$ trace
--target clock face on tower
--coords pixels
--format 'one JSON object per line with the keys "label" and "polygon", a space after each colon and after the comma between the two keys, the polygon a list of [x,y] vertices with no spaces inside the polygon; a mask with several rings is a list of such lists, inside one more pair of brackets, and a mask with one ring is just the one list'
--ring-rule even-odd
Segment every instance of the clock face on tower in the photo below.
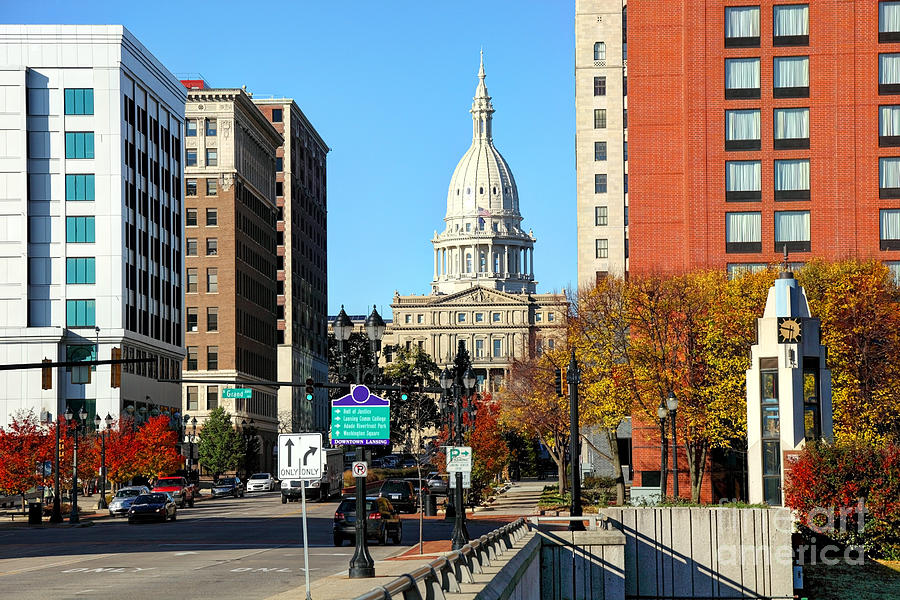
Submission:
{"label": "clock face on tower", "polygon": [[802,335],[802,320],[798,317],[778,317],[777,323],[778,327],[778,343],[800,343]]}

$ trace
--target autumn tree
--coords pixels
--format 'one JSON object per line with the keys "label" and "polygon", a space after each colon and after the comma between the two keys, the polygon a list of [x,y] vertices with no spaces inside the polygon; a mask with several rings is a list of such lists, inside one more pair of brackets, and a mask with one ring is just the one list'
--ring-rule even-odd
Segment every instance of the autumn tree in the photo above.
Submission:
{"label": "autumn tree", "polygon": [[0,428],[0,491],[7,495],[22,495],[22,506],[25,511],[25,494],[31,489],[42,484],[44,465],[50,458],[46,451],[46,433],[32,411],[21,411],[15,414],[8,428]]}
{"label": "autumn tree", "polygon": [[134,434],[135,458],[137,474],[150,479],[169,474],[183,466],[183,458],[176,450],[177,437],[176,432],[169,428],[169,418],[163,415],[149,418]]}
{"label": "autumn tree", "polygon": [[141,473],[138,467],[138,441],[134,431],[130,425],[131,421],[127,419],[120,419],[118,425],[106,431],[106,460],[107,478],[115,484],[119,485],[129,481]]}
{"label": "autumn tree", "polygon": [[[440,422],[440,413],[432,393],[410,392],[406,401],[401,400],[399,392],[391,392],[391,418],[390,431],[392,444],[403,444],[408,448],[414,448],[421,451],[423,430],[439,427]],[[412,386],[423,385],[437,387],[440,370],[431,356],[417,345],[407,349],[399,346],[395,351],[394,359],[384,370],[385,376],[397,386],[404,378]]]}
{"label": "autumn tree", "polygon": [[472,399],[477,409],[474,419],[467,421],[468,433],[466,437],[467,444],[472,447],[473,454],[472,477],[472,488],[476,490],[483,490],[500,474],[509,461],[510,451],[501,433],[499,425],[499,403],[493,400],[492,394],[486,393]]}

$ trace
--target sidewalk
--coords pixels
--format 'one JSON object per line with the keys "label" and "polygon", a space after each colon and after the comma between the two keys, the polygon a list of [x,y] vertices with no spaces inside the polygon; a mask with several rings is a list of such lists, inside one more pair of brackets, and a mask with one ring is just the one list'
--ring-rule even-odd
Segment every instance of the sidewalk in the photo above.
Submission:
{"label": "sidewalk", "polygon": [[500,516],[508,516],[513,517],[537,515],[537,505],[545,486],[553,482],[530,479],[512,483],[510,490],[495,499],[493,503],[486,507],[477,508],[477,515],[494,518]]}

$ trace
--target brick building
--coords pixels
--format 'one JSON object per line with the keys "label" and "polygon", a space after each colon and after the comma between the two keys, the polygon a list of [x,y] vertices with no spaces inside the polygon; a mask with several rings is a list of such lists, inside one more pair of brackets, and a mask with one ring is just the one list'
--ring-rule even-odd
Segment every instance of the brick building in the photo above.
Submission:
{"label": "brick building", "polygon": [[808,3],[732,0],[649,0],[631,8],[629,18],[631,110],[631,273],[727,267],[731,274],[777,261],[786,245],[793,261],[801,264],[814,256],[835,259],[849,257],[878,258],[897,270],[900,259],[900,10],[900,2],[818,0]]}
{"label": "brick building", "polygon": [[242,89],[209,89],[194,82],[185,82],[193,87],[188,91],[185,126],[185,340],[187,350],[183,378],[188,379],[228,379],[253,390],[251,398],[223,398],[221,383],[184,383],[184,411],[202,421],[208,412],[222,404],[237,425],[252,422],[258,436],[259,468],[270,471],[278,424],[276,389],[254,383],[277,379],[276,300],[276,207],[275,168],[276,150],[284,140]]}

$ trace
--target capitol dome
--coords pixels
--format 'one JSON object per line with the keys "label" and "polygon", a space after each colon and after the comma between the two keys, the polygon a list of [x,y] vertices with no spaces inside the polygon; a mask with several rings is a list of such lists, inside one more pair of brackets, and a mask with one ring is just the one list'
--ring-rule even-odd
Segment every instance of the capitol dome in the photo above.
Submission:
{"label": "capitol dome", "polygon": [[471,145],[459,161],[453,173],[448,190],[445,229],[432,240],[435,250],[435,275],[432,287],[433,293],[451,293],[477,285],[515,293],[535,291],[532,262],[534,237],[522,231],[517,186],[508,164],[493,144],[492,128],[493,107],[486,87],[483,54],[478,75],[479,80],[471,109],[473,133]]}

